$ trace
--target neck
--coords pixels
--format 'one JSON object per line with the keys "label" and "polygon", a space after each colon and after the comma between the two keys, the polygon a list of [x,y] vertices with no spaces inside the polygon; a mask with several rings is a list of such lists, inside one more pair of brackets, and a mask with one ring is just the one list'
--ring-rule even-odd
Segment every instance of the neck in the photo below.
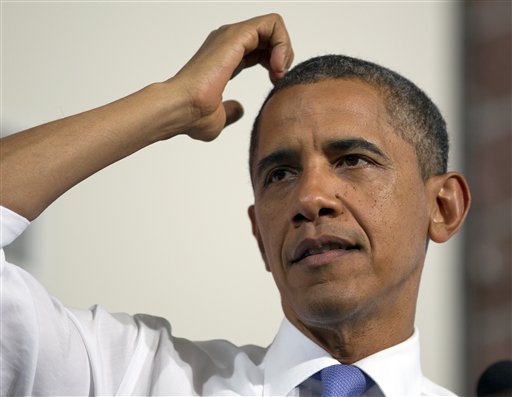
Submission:
{"label": "neck", "polygon": [[376,304],[370,309],[353,313],[347,316],[341,316],[337,319],[325,319],[321,321],[314,321],[302,320],[290,307],[284,307],[285,314],[289,321],[293,324],[304,334],[328,352],[339,361],[345,364],[351,364],[371,355],[405,341],[413,334],[415,313],[416,291],[406,301],[398,299],[401,303],[391,302],[387,299],[383,299],[380,304]]}
{"label": "neck", "polygon": [[293,322],[296,327],[308,337],[328,352],[341,363],[348,364],[354,363],[373,354],[403,342],[413,334],[414,328],[412,323],[407,327],[396,328],[377,324],[366,324],[363,328],[353,324],[342,324],[335,328],[333,327],[323,328],[315,326],[307,326],[301,323]]}

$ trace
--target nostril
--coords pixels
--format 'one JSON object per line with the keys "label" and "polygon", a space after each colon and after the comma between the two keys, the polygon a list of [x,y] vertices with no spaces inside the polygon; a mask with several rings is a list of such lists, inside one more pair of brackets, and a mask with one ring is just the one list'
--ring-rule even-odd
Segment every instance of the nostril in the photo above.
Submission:
{"label": "nostril", "polygon": [[292,219],[293,223],[298,224],[302,223],[306,221],[307,221],[307,219],[303,214],[299,213],[297,213]]}
{"label": "nostril", "polygon": [[335,210],[331,208],[321,208],[318,213],[319,216],[331,216],[335,214]]}
{"label": "nostril", "polygon": [[332,217],[336,216],[336,210],[332,208],[325,207],[321,207],[315,217],[312,213],[312,217],[310,219],[307,215],[300,212],[294,215],[292,219],[292,222],[297,225],[306,222],[312,221],[318,217]]}

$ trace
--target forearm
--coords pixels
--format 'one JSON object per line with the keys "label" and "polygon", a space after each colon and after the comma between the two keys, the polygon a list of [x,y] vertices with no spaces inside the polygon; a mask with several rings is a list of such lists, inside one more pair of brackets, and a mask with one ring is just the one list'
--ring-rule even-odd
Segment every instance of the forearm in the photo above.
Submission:
{"label": "forearm", "polygon": [[30,220],[35,218],[58,197],[77,183],[105,167],[156,141],[171,138],[178,134],[185,134],[195,139],[208,141],[216,138],[225,126],[238,120],[242,114],[241,105],[235,101],[222,102],[222,95],[228,81],[244,67],[249,67],[259,62],[268,68],[271,79],[275,81],[283,76],[293,59],[293,53],[285,27],[279,15],[270,14],[220,28],[212,32],[192,59],[172,78],[165,82],[151,85],[134,94],[112,103],[93,110],[33,128],[3,139],[0,144],[0,203]]}
{"label": "forearm", "polygon": [[31,220],[35,218],[58,197],[76,184],[105,167],[158,140],[169,138],[179,133],[194,115],[188,114],[191,108],[184,103],[187,97],[180,92],[179,85],[169,82],[151,85],[129,96],[104,106],[76,115],[42,125],[2,139],[0,143],[1,160],[0,169],[0,201],[2,205],[13,210]]}

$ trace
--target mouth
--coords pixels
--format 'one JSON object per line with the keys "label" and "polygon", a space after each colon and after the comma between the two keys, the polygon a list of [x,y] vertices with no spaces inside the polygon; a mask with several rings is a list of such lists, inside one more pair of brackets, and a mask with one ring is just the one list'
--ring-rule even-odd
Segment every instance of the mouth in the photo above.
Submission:
{"label": "mouth", "polygon": [[[324,258],[326,260],[333,257],[337,257],[351,251],[360,250],[362,246],[333,236],[322,236],[318,238],[308,238],[302,241],[297,247],[294,252],[290,263],[293,265],[309,257],[316,257],[311,259],[307,262],[319,262],[317,260]],[[324,260],[319,261],[324,263]]]}

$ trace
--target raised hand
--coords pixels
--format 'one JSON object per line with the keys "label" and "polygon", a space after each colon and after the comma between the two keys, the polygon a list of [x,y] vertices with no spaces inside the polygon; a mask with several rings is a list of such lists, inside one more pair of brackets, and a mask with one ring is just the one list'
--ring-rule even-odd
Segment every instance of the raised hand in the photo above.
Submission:
{"label": "raised hand", "polygon": [[222,94],[229,80],[238,74],[243,69],[260,63],[268,70],[271,81],[275,82],[283,76],[291,64],[293,57],[293,52],[287,30],[281,17],[276,14],[269,14],[233,24],[223,26],[211,33],[197,52],[187,64],[167,83],[176,83],[180,85],[189,101],[192,116],[197,118],[183,132],[195,139],[208,141],[216,138],[224,127],[236,121],[242,116],[243,112],[241,105],[235,101],[222,102]]}

